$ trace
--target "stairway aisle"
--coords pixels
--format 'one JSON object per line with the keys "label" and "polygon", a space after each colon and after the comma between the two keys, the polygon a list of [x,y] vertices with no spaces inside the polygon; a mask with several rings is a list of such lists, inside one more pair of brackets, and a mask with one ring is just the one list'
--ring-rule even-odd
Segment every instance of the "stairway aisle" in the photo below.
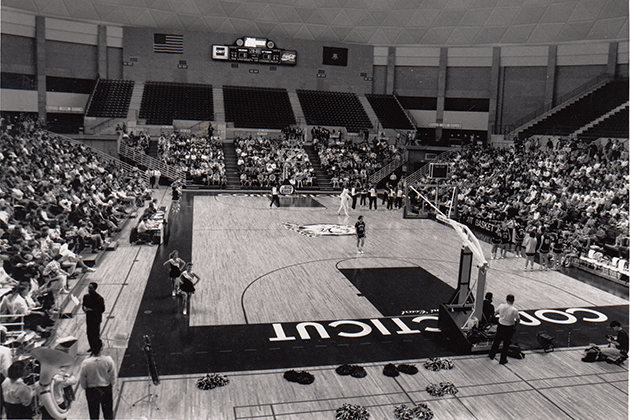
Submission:
{"label": "stairway aisle", "polygon": [[360,102],[369,118],[370,122],[372,122],[374,132],[378,132],[379,128],[381,126],[380,122],[369,101],[363,94],[358,96]]}
{"label": "stairway aisle", "polygon": [[239,189],[241,188],[240,183],[239,172],[238,174],[237,158],[234,143],[233,141],[223,141],[224,160],[227,182],[226,189],[230,190]]}
{"label": "stairway aisle", "polygon": [[143,95],[144,87],[145,86],[144,82],[135,82],[134,86],[130,100],[127,117],[127,120],[136,122],[138,119]]}
{"label": "stairway aisle", "polygon": [[158,141],[155,139],[150,139],[147,154],[151,157],[158,159]]}
{"label": "stairway aisle", "polygon": [[315,175],[314,187],[316,187],[323,191],[333,190],[331,181],[325,170],[322,168],[320,159],[314,147],[311,143],[305,143],[303,147],[306,152],[313,167]]}

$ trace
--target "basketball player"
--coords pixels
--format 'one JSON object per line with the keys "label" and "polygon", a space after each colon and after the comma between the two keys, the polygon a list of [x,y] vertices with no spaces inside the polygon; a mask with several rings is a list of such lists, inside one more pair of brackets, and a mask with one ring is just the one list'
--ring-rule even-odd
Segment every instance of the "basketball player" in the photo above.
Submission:
{"label": "basketball player", "polygon": [[366,232],[366,228],[364,220],[362,215],[360,215],[355,225],[357,240],[357,249],[359,253],[363,253],[363,249],[365,240]]}

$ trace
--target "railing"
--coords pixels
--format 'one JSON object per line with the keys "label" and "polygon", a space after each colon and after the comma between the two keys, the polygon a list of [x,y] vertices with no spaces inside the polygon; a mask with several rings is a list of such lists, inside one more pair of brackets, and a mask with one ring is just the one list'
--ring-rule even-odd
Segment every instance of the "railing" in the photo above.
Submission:
{"label": "railing", "polygon": [[404,113],[412,127],[414,127],[414,131],[416,128],[416,126],[414,122],[404,108],[400,102],[398,98],[396,93],[394,91],[393,95],[400,108],[402,109]]}
{"label": "railing", "polygon": [[607,74],[601,74],[569,92],[557,98],[555,103],[560,105],[548,104],[528,114],[519,120],[509,125],[516,128],[510,131],[516,131],[528,122],[531,121],[553,109],[564,105],[567,101],[578,98],[599,84],[603,84],[613,79],[613,75]]}
{"label": "railing", "polygon": [[86,107],[84,116],[87,116],[88,111],[89,111],[94,94],[97,88],[100,81],[100,73],[97,77],[96,82],[92,91],[89,98],[88,99]]}
{"label": "railing", "polygon": [[376,184],[386,177],[388,175],[396,170],[406,163],[408,159],[408,153],[407,149],[404,149],[404,153],[400,160],[396,159],[391,161],[386,165],[374,173],[369,176],[368,180],[370,184]]}
{"label": "railing", "polygon": [[[59,138],[70,143],[83,146],[88,148],[92,152],[97,155],[101,158],[107,161],[116,163],[119,166],[125,170],[131,172],[137,168],[100,150],[99,150],[88,145],[81,141],[56,133],[48,131],[47,133],[52,136]],[[147,184],[149,180],[147,175],[143,173],[142,176]]]}
{"label": "railing", "polygon": [[7,328],[7,336],[16,337],[24,332],[24,314],[6,314],[4,315],[0,315],[0,325],[1,325]]}
{"label": "railing", "polygon": [[108,120],[103,121],[91,128],[95,135],[100,133],[101,132],[96,130],[101,128],[105,129],[108,128],[112,126],[114,122],[119,123],[124,120],[124,118],[118,117],[114,117],[110,118],[106,119]]}
{"label": "railing", "polygon": [[162,175],[174,181],[178,179],[185,181],[185,175],[184,171],[180,169],[176,169],[160,160],[154,158],[134,148],[127,146],[122,140],[122,136],[120,136],[118,140],[118,151],[119,155],[131,160],[142,166],[152,170],[158,169]]}

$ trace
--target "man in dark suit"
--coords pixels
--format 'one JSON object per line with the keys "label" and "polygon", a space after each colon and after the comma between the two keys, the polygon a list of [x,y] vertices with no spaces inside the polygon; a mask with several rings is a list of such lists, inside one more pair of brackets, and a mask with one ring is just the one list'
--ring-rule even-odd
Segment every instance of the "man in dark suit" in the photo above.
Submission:
{"label": "man in dark suit", "polygon": [[102,296],[96,292],[98,284],[94,282],[91,282],[88,287],[88,293],[83,298],[82,308],[86,314],[87,332],[88,341],[90,346],[90,351],[93,351],[100,342],[100,326],[105,308],[104,300]]}

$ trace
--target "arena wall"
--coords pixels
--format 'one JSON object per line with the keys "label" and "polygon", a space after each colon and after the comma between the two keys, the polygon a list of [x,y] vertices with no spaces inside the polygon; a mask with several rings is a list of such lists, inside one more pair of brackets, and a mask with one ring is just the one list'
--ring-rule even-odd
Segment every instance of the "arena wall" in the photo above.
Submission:
{"label": "arena wall", "polygon": [[26,74],[36,75],[36,53],[35,38],[21,36],[2,33],[1,40],[2,44],[0,50],[1,54],[0,56],[2,72]]}
{"label": "arena wall", "polygon": [[[242,62],[236,63],[212,59],[212,45],[233,45],[236,39],[230,35],[189,32],[184,32],[184,54],[162,54],[153,52],[153,38],[155,30],[143,28],[123,28],[123,61],[134,65],[124,65],[123,70],[123,78],[138,81],[170,81],[211,84],[218,87],[223,85],[254,86],[282,88],[292,91],[299,89],[319,89],[333,91],[351,91],[358,94],[371,93],[373,84],[362,73],[372,77],[372,63],[373,47],[365,45],[356,45],[285,39],[273,39],[278,48],[297,51],[297,64],[293,66],[274,66]],[[348,48],[348,66],[322,65],[323,46]],[[186,60],[187,69],[178,68],[181,60]],[[326,77],[318,77],[318,73],[323,71]]]}
{"label": "arena wall", "polygon": [[[289,90],[308,89],[365,93],[391,93],[418,98],[477,99],[490,101],[490,112],[470,112],[464,109],[449,109],[440,102],[437,110],[408,110],[410,114],[421,127],[436,121],[458,123],[465,129],[483,129],[484,125],[491,124],[496,128],[505,127],[598,76],[615,71],[618,76],[628,77],[629,46],[627,40],[608,42],[583,42],[554,45],[508,45],[497,47],[456,47],[442,48],[435,46],[374,47],[367,45],[330,43],[289,39],[273,39],[279,48],[298,51],[297,66],[276,66],[242,63],[233,66],[230,62],[211,60],[212,44],[232,45],[235,36],[216,33],[184,32],[184,54],[157,54],[153,52],[153,34],[159,31],[153,29],[113,26],[36,16],[23,12],[2,9],[1,67],[3,74],[36,78],[39,83],[17,87],[29,91],[22,99],[14,87],[3,86],[2,111],[42,110],[42,102],[49,111],[72,107],[76,113],[80,103],[87,100],[84,94],[67,92],[63,95],[50,95],[40,86],[45,79],[38,71],[50,76],[93,80],[97,78],[186,82],[211,84],[217,87],[224,85],[279,87]],[[348,49],[348,63],[347,67],[322,65],[323,46],[343,47]],[[44,46],[45,65],[37,62],[37,45]],[[37,98],[38,108],[33,107],[32,91],[43,97]],[[446,80],[440,88],[438,80]]]}
{"label": "arena wall", "polygon": [[96,45],[90,45],[74,43],[46,40],[46,66],[47,76],[54,76],[95,80],[98,76],[98,57]]}
{"label": "arena wall", "polygon": [[544,106],[545,102],[546,76],[547,71],[546,67],[504,67],[502,70],[502,104],[500,119],[507,124],[516,120]]}

